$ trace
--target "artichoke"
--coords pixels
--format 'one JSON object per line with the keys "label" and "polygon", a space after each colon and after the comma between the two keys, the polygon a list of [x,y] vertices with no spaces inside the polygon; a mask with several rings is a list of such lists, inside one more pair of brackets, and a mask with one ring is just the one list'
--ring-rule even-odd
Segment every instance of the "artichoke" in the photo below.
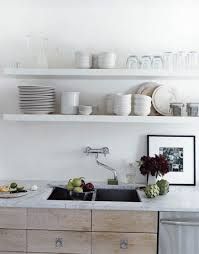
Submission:
{"label": "artichoke", "polygon": [[160,191],[160,190],[157,184],[154,184],[146,186],[145,190],[144,191],[146,195],[147,198],[154,198],[159,195]]}
{"label": "artichoke", "polygon": [[158,186],[160,190],[160,193],[158,194],[163,195],[164,195],[168,193],[169,191],[169,182],[166,180],[162,179],[160,180],[156,182],[158,183],[156,183]]}

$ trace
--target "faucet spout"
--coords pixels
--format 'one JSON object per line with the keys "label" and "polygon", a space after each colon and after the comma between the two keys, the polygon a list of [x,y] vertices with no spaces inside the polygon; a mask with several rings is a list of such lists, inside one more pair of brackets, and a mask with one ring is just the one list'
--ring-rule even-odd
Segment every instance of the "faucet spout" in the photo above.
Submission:
{"label": "faucet spout", "polygon": [[113,173],[114,177],[114,180],[118,181],[117,171],[111,167],[103,163],[101,163],[96,157],[96,161],[97,165],[101,166],[109,170]]}

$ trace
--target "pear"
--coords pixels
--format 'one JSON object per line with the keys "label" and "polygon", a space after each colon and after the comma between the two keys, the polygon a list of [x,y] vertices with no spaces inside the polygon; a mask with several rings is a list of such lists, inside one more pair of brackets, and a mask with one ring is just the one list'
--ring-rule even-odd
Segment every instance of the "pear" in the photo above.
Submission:
{"label": "pear", "polygon": [[81,187],[76,187],[72,190],[75,192],[79,193],[83,193],[83,188]]}
{"label": "pear", "polygon": [[75,187],[80,187],[82,184],[82,178],[84,177],[80,177],[78,178],[74,178],[72,181],[72,185]]}
{"label": "pear", "polygon": [[72,191],[74,188],[71,178],[68,182],[68,183],[66,187],[68,191]]}

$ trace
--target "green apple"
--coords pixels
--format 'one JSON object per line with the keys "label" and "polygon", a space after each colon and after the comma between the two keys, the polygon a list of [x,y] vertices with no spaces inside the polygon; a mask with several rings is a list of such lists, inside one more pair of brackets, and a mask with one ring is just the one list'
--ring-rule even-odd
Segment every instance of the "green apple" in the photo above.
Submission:
{"label": "green apple", "polygon": [[81,187],[76,187],[72,190],[75,192],[79,193],[83,193],[83,188]]}
{"label": "green apple", "polygon": [[66,187],[68,191],[72,191],[74,188],[71,178],[68,182],[68,183]]}

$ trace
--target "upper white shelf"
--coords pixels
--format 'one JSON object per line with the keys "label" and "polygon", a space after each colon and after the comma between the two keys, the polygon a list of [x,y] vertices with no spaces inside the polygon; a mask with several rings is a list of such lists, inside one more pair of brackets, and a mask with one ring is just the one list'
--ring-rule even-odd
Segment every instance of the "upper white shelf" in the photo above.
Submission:
{"label": "upper white shelf", "polygon": [[199,122],[199,117],[176,117],[170,116],[172,117],[162,116],[129,116],[95,115],[91,115],[87,116],[81,115],[58,115],[54,114],[46,115],[48,114],[43,115],[35,114],[3,114],[3,120],[11,121],[28,122],[82,122],[107,123],[135,123],[158,124],[192,124],[192,126],[198,126]]}
{"label": "upper white shelf", "polygon": [[41,77],[45,78],[52,77],[59,77],[75,79],[157,79],[155,78],[162,79],[199,79],[199,71],[192,71],[176,72],[158,71],[152,70],[147,72],[142,70],[135,71],[131,69],[50,69],[52,68],[47,69],[43,69],[15,68],[4,68],[4,74],[9,76],[20,77]]}

